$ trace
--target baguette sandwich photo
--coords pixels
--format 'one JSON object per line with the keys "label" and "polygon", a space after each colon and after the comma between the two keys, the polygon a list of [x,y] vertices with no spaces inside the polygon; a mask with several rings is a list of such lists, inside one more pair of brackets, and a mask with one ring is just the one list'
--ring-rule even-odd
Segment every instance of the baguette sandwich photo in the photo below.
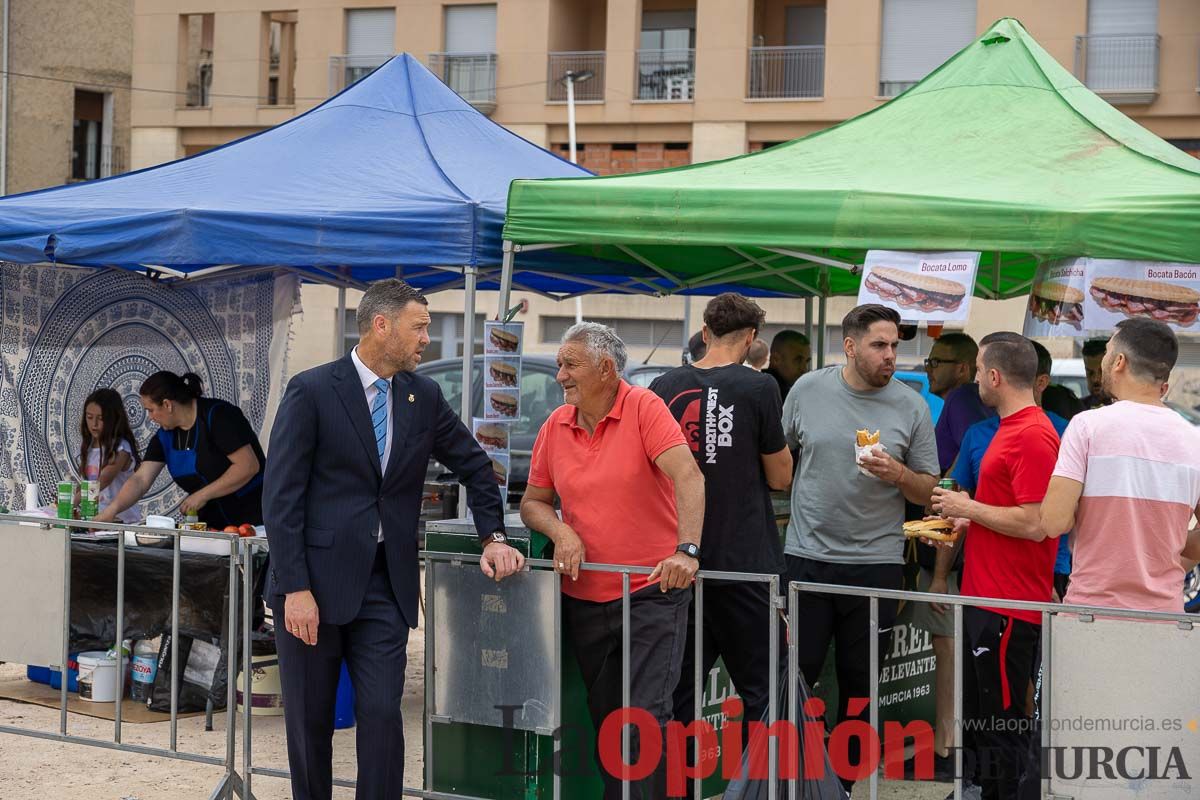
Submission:
{"label": "baguette sandwich photo", "polygon": [[1129,317],[1144,317],[1181,326],[1192,326],[1200,314],[1200,293],[1188,287],[1162,282],[1115,277],[1101,277],[1093,280],[1090,290],[1092,297],[1101,308],[1123,314]]}
{"label": "baguette sandwich photo", "polygon": [[890,301],[900,307],[925,312],[941,311],[952,312],[958,309],[965,298],[966,288],[960,283],[947,279],[912,273],[892,267],[873,267],[866,278],[866,288],[882,299]]}
{"label": "baguette sandwich photo", "polygon": [[1033,317],[1050,325],[1066,324],[1078,329],[1082,329],[1084,295],[1082,291],[1070,286],[1052,281],[1044,281],[1034,285],[1031,290],[1029,308]]}

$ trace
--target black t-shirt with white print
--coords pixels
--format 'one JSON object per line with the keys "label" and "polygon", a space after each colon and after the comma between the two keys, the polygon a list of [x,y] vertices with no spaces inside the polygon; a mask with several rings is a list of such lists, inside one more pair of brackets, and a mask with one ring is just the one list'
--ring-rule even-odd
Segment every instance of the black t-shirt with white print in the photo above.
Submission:
{"label": "black t-shirt with white print", "polygon": [[784,571],[783,553],[761,456],[777,452],[787,447],[782,424],[782,403],[775,379],[739,364],[704,369],[689,365],[671,370],[655,379],[649,388],[664,400],[677,420],[705,478],[706,501],[701,546],[701,567],[710,570],[768,573]]}

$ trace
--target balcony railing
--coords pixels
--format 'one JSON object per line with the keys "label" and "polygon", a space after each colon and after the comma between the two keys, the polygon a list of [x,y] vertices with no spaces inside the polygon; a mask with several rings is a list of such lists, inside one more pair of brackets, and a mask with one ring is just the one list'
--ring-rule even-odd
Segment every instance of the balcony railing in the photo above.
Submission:
{"label": "balcony railing", "polygon": [[658,101],[692,101],[694,93],[695,71],[695,49],[653,49],[637,51],[638,83],[636,99]]}
{"label": "balcony railing", "polygon": [[193,73],[189,74],[186,88],[185,107],[204,108],[210,106],[210,96],[213,73],[213,64],[209,61],[202,61],[195,66]]}
{"label": "balcony railing", "polygon": [[577,75],[587,72],[592,76],[583,82],[575,82],[574,93],[576,102],[603,102],[605,88],[605,51],[549,52],[547,74],[547,102],[565,102],[567,98],[564,77],[568,71]]}
{"label": "balcony railing", "polygon": [[899,95],[916,85],[920,82],[915,80],[913,81],[881,81],[879,85],[879,97],[894,97]]}
{"label": "balcony railing", "polygon": [[69,176],[67,182],[71,183],[97,179],[122,174],[127,170],[124,148],[118,145],[103,145],[89,151],[79,158],[73,151],[68,173]]}
{"label": "balcony railing", "polygon": [[367,55],[336,55],[330,57],[329,68],[329,95],[336,94],[364,77],[368,75],[391,58],[391,54]]}
{"label": "balcony railing", "polygon": [[483,113],[490,114],[496,109],[496,81],[497,55],[493,53],[434,53],[429,55],[429,68],[444,82],[464,99]]}
{"label": "balcony railing", "polygon": [[824,46],[763,46],[750,48],[748,97],[754,99],[818,98],[823,96],[825,51]]}
{"label": "balcony railing", "polygon": [[1075,74],[1092,90],[1112,103],[1151,103],[1158,94],[1160,36],[1156,34],[1141,35],[1082,35],[1076,37]]}

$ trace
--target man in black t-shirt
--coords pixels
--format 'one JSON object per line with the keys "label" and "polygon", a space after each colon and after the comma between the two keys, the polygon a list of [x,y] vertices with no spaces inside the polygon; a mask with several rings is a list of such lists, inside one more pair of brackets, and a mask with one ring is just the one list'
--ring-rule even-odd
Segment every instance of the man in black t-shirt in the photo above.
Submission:
{"label": "man in black t-shirt", "polygon": [[[705,516],[699,556],[701,569],[776,574],[784,570],[783,552],[770,497],[771,489],[788,489],[792,480],[792,458],[783,433],[781,398],[774,378],[741,364],[764,321],[764,313],[756,303],[738,294],[726,293],[713,298],[705,308],[703,333],[707,354],[694,364],[680,367],[658,377],[649,388],[663,399],[679,423],[705,478]],[[706,580],[705,586],[701,675],[706,676],[720,656],[745,704],[744,722],[761,720],[768,709],[770,670],[779,668],[768,659],[771,616],[768,584]],[[694,664],[695,609],[693,604],[680,680],[674,696],[674,719],[686,724],[694,719]],[[778,644],[781,655],[786,645],[782,634]]]}

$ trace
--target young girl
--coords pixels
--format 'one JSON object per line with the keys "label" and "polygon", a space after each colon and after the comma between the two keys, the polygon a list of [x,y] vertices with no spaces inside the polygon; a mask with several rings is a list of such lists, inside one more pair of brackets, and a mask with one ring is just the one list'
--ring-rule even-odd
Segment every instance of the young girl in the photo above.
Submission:
{"label": "young girl", "polygon": [[[135,440],[120,395],[112,389],[98,389],[86,398],[81,429],[80,472],[87,481],[97,480],[100,484],[99,509],[103,510],[114,498],[134,471],[140,460]],[[117,516],[120,521],[132,524],[141,521],[140,509],[136,504]]]}

